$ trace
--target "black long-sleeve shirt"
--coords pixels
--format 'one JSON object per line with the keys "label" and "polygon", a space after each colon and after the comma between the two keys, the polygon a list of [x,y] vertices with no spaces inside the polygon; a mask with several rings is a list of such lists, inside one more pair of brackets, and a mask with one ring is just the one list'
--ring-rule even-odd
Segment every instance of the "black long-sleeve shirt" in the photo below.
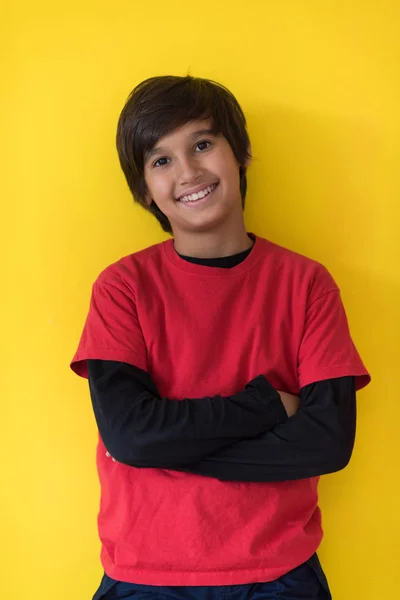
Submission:
{"label": "black long-sleeve shirt", "polygon": [[353,377],[344,377],[314,383],[304,387],[300,393],[300,409],[289,419],[277,393],[262,375],[249,382],[244,391],[229,397],[214,396],[205,398],[176,400],[160,397],[149,374],[135,366],[113,361],[88,360],[89,381],[93,408],[100,434],[108,451],[119,462],[137,467],[154,467],[195,473],[224,480],[241,481],[272,481],[298,479],[333,472],[344,468],[349,461],[354,443],[355,427],[355,382]]}
{"label": "black long-sleeve shirt", "polygon": [[[87,360],[91,398],[99,432],[108,451],[117,461],[136,467],[154,467],[189,472],[231,481],[273,481],[297,479],[325,474],[344,468],[350,459],[354,443],[356,416],[355,391],[355,377],[344,377],[313,383],[300,390],[300,409],[289,420],[278,393],[263,376],[256,377],[239,393],[229,397],[216,396],[205,398],[174,400],[160,397],[155,384],[149,374],[135,366],[113,361]],[[250,253],[250,249],[237,255],[220,259],[196,259],[189,257],[181,257],[197,264],[229,268],[242,261]]]}

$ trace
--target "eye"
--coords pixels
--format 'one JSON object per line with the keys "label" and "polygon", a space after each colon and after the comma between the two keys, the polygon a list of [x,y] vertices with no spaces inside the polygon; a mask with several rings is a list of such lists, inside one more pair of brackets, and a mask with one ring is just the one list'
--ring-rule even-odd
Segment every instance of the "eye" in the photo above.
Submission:
{"label": "eye", "polygon": [[152,166],[154,167],[158,167],[165,166],[167,163],[168,165],[167,161],[170,160],[165,157],[161,157],[154,162]]}
{"label": "eye", "polygon": [[196,144],[196,151],[200,151],[201,152],[205,150],[209,147],[211,146],[211,142],[208,140],[202,140]]}

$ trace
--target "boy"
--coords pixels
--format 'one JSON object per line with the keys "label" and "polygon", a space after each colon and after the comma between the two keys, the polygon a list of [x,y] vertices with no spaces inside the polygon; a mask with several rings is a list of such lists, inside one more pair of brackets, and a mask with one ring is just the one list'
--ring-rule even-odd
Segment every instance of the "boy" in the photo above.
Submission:
{"label": "boy", "polygon": [[85,327],[71,367],[78,374],[89,379],[90,393],[99,432],[97,463],[101,487],[99,529],[104,577],[93,599],[129,598],[186,599],[304,598],[310,600],[332,597],[316,553],[323,534],[316,490],[320,475],[344,469],[351,457],[355,432],[355,393],[371,379],[352,342],[338,287],[324,266],[246,231],[243,217],[250,146],[244,114],[233,95],[221,85],[204,79],[167,76],[143,81],[129,97],[118,121],[117,146],[121,165],[134,199],[151,212],[174,238],[130,255],[107,267],[95,281]]}

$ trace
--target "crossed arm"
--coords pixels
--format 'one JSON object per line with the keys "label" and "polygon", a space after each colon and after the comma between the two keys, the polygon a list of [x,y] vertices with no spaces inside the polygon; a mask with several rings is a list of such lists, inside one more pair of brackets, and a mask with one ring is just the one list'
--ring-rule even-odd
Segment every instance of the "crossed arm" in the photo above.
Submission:
{"label": "crossed arm", "polygon": [[91,399],[98,428],[106,449],[119,462],[139,468],[162,468],[198,474],[223,480],[260,482],[290,480],[316,476],[340,470],[349,462],[354,444],[356,413],[355,377],[343,377],[317,382],[302,388],[298,405],[294,397],[276,391],[264,376],[259,376],[248,383],[243,391],[228,397],[215,396],[203,398],[176,400],[161,397],[150,375],[137,367],[125,363],[100,360],[87,360]]}

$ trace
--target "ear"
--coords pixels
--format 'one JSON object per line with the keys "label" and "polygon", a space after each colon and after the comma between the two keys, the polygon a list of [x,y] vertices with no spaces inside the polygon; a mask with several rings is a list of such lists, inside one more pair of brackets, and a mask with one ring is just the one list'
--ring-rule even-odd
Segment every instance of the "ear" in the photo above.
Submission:
{"label": "ear", "polygon": [[145,195],[145,200],[147,208],[148,206],[149,208],[153,200],[152,199],[148,191],[147,191]]}

